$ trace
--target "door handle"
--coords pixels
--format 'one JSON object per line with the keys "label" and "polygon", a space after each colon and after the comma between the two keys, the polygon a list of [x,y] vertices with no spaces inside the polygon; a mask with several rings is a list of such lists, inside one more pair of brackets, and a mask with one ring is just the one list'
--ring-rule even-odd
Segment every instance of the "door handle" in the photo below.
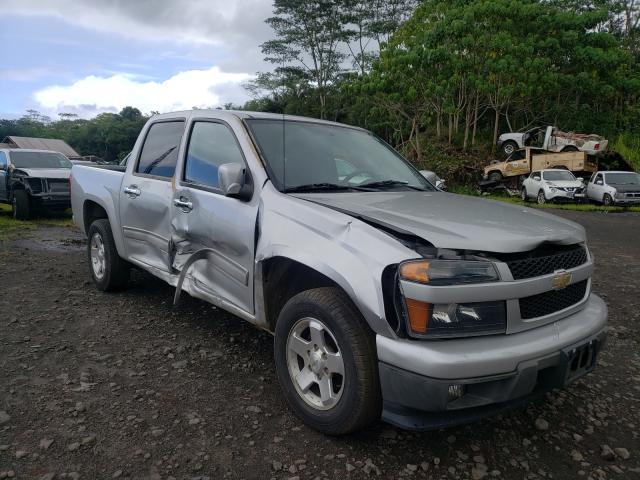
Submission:
{"label": "door handle", "polygon": [[174,205],[180,208],[184,211],[189,211],[193,209],[193,203],[181,197],[180,199],[174,199],[173,203],[175,204]]}
{"label": "door handle", "polygon": [[140,189],[138,189],[136,185],[132,185],[124,188],[124,193],[130,197],[132,198],[135,197],[139,196],[141,193]]}

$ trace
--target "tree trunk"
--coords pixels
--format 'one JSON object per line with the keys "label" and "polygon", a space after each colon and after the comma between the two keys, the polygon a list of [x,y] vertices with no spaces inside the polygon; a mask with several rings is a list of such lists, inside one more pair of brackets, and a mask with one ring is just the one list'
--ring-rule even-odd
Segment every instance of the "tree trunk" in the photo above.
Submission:
{"label": "tree trunk", "polygon": [[440,110],[437,110],[436,116],[437,114],[436,129],[436,135],[438,139],[441,138],[442,132],[442,121],[441,114]]}
{"label": "tree trunk", "polygon": [[451,114],[448,114],[448,144],[450,145],[452,144],[453,124],[453,119]]}
{"label": "tree trunk", "polygon": [[493,137],[492,152],[496,151],[495,150],[496,145],[498,136],[499,126],[499,121],[500,115],[498,107],[495,107],[495,113],[494,130]]}
{"label": "tree trunk", "polygon": [[475,145],[476,134],[477,130],[478,119],[479,109],[479,100],[480,96],[479,93],[476,93],[475,103],[474,110],[474,118],[473,125],[472,138],[471,142],[472,146]]}
{"label": "tree trunk", "polygon": [[465,126],[463,144],[463,150],[467,151],[469,137],[469,133],[471,120],[471,107],[470,103],[467,103],[467,105],[465,109],[465,116],[464,120],[465,122]]}

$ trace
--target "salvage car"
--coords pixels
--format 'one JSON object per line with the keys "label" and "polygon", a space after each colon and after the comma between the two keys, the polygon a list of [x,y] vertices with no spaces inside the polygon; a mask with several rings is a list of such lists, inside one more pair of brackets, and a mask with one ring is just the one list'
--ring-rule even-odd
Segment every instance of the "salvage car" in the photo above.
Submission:
{"label": "salvage car", "polygon": [[87,236],[88,270],[98,290],[125,288],[133,265],[175,286],[174,304],[183,292],[212,303],[273,334],[276,375],[291,409],[307,424],[321,432],[334,435],[355,431],[379,419],[410,429],[429,429],[465,422],[519,405],[550,389],[565,386],[593,370],[605,337],[607,306],[592,290],[593,263],[582,226],[537,210],[439,191],[394,149],[366,130],[333,122],[274,114],[215,110],[193,110],[153,116],[147,123],[135,144],[125,172],[89,166],[72,167],[72,201],[74,221]]}
{"label": "salvage car", "polygon": [[607,206],[612,205],[640,205],[640,174],[634,172],[622,171],[600,171],[593,174],[587,185],[587,195],[589,199]]}
{"label": "salvage car", "polygon": [[553,152],[581,151],[591,155],[597,155],[605,151],[608,145],[608,140],[599,135],[593,134],[583,134],[571,132],[564,132],[554,126],[548,126],[546,127],[537,127],[521,132],[513,132],[501,134],[498,138],[497,143],[498,148],[507,156],[511,155],[516,149],[523,148],[527,146],[536,147]]}
{"label": "salvage car", "polygon": [[536,199],[538,204],[542,204],[552,201],[571,201],[582,200],[586,198],[584,181],[575,177],[571,172],[563,169],[548,169],[532,172],[523,182],[521,190],[521,199],[526,202],[532,198]]}
{"label": "salvage car", "polygon": [[62,211],[71,207],[69,180],[72,164],[68,158],[59,152],[44,150],[18,149],[0,149],[0,202],[11,204],[13,218],[21,220],[29,219],[36,210],[43,209],[54,211]]}

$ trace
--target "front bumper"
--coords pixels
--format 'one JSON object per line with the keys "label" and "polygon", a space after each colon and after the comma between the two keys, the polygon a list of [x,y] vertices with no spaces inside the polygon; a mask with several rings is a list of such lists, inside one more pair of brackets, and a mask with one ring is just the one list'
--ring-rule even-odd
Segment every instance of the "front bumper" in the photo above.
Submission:
{"label": "front bumper", "polygon": [[[599,297],[591,294],[583,309],[558,321],[533,329],[512,334],[436,341],[417,341],[377,336],[377,344],[380,376],[384,405],[382,418],[390,423],[409,429],[432,429],[471,421],[519,405],[548,390],[565,386],[580,375],[567,376],[568,368],[567,357],[574,349],[588,346],[593,354],[593,363],[578,373],[585,374],[595,366],[595,357],[605,341],[605,328],[608,308]],[[450,385],[463,385],[466,393],[458,398],[449,399]]]}
{"label": "front bumper", "polygon": [[31,193],[30,196],[39,206],[44,207],[58,209],[66,209],[71,207],[71,198],[69,193],[62,193],[44,192],[42,193],[36,193],[38,194]]}
{"label": "front bumper", "polygon": [[614,197],[613,200],[614,204],[619,205],[640,205],[640,197]]}
{"label": "front bumper", "polygon": [[586,199],[586,196],[584,192],[574,193],[576,192],[569,192],[560,190],[556,190],[556,192],[547,191],[546,195],[549,200],[560,201],[582,201]]}

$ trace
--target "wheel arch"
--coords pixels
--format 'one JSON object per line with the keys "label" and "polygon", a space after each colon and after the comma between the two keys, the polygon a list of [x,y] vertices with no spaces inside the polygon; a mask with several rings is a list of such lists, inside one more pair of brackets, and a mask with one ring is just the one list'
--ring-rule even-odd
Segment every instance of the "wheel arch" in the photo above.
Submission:
{"label": "wheel arch", "polygon": [[286,256],[276,255],[258,262],[262,291],[261,302],[264,316],[264,320],[269,331],[274,331],[278,316],[288,300],[298,293],[315,288],[326,287],[333,287],[338,288],[344,292],[358,308],[353,296],[338,283],[327,275],[304,263]]}
{"label": "wheel arch", "polygon": [[[328,287],[336,287],[344,293],[374,332],[389,335],[394,335],[395,324],[399,319],[384,320],[390,316],[392,299],[381,298],[381,311],[375,311],[365,302],[361,299],[349,281],[329,266],[315,264],[311,261],[293,258],[287,255],[278,254],[257,262],[255,278],[256,284],[255,298],[257,323],[269,331],[273,332],[280,312],[288,300],[298,293],[315,288]],[[383,291],[389,282],[383,271]]]}
{"label": "wheel arch", "polygon": [[82,224],[84,228],[84,231],[88,236],[89,228],[94,221],[101,219],[107,219],[111,227],[115,245],[120,256],[124,258],[124,250],[121,241],[121,237],[115,229],[117,226],[109,214],[108,210],[100,203],[92,199],[87,199],[83,202],[82,209]]}

